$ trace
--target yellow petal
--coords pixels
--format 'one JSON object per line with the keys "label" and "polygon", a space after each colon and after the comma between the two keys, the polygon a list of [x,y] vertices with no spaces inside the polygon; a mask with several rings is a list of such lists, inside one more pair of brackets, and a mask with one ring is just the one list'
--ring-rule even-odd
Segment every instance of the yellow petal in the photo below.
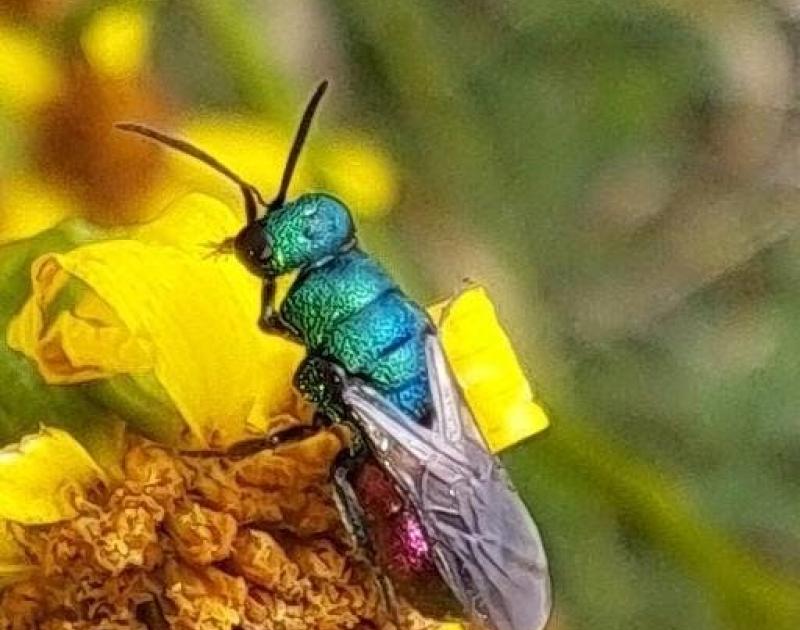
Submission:
{"label": "yellow petal", "polygon": [[[35,360],[45,381],[52,384],[79,383],[120,373],[145,373],[153,366],[153,350],[148,338],[131,332],[121,321],[113,309],[96,294],[84,287],[79,276],[70,273],[71,257],[47,253],[33,262],[31,269],[33,295],[8,327],[8,343],[13,348],[25,352]],[[48,321],[47,315],[56,299],[69,284],[72,290],[82,293],[80,298],[67,306]]]}
{"label": "yellow petal", "polygon": [[[280,338],[262,333],[256,325],[261,284],[232,257],[208,258],[203,242],[220,240],[234,233],[239,223],[226,207],[208,196],[191,195],[175,205],[165,217],[140,231],[141,240],[115,240],[85,245],[63,255],[49,254],[37,259],[32,268],[33,291],[31,297],[9,326],[8,343],[35,360],[42,375],[49,383],[66,384],[113,378],[111,382],[130,377],[147,392],[161,391],[188,426],[194,445],[224,445],[265,430],[269,418],[292,409],[295,401],[291,386],[292,375],[303,353],[302,348]],[[59,295],[68,283],[77,281],[82,288],[74,305],[59,302]],[[194,218],[196,229],[191,236],[178,232],[172,213]],[[120,397],[131,398],[131,388],[116,389]]]}
{"label": "yellow petal", "polygon": [[473,287],[464,291],[454,299],[437,304],[430,308],[431,315],[438,324],[440,338],[453,371],[479,427],[493,452],[498,452],[546,428],[549,422],[546,413],[534,400],[530,385],[507,336],[498,320],[493,305],[482,287]]}
{"label": "yellow petal", "polygon": [[33,34],[6,24],[0,24],[0,58],[7,60],[0,75],[0,105],[22,115],[30,114],[35,108],[46,102],[56,94],[58,87],[58,75],[56,63],[43,44]]}
{"label": "yellow petal", "polygon": [[8,446],[0,450],[0,520],[7,520],[30,524],[42,524],[70,518],[76,514],[74,506],[75,498],[81,494],[92,484],[105,478],[105,474],[83,447],[66,432],[56,428],[43,428],[38,434],[24,437],[18,444]]}
{"label": "yellow petal", "polygon": [[142,6],[114,4],[97,10],[89,22],[81,37],[81,44],[89,64],[100,74],[113,79],[122,79],[134,76],[140,71],[149,51],[152,27],[151,16]]}

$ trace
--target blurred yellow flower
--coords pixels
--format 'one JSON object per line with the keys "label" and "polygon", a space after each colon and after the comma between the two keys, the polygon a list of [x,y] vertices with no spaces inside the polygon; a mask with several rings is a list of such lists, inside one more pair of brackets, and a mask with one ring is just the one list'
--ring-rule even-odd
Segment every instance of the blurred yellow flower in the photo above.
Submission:
{"label": "blurred yellow flower", "polygon": [[329,143],[319,150],[319,166],[326,188],[336,192],[358,217],[370,219],[379,219],[386,215],[397,202],[398,192],[395,167],[388,154],[370,139],[362,135],[351,132],[342,132],[331,138]]}
{"label": "blurred yellow flower", "polygon": [[3,180],[0,194],[0,244],[29,237],[52,227],[74,212],[73,202],[62,190],[28,174],[11,175]]}
{"label": "blurred yellow flower", "polygon": [[[105,225],[132,224],[157,218],[172,202],[193,192],[208,195],[231,207],[241,208],[241,195],[231,182],[190,157],[153,145],[145,140],[124,135],[113,130],[111,118],[100,130],[96,124],[71,137],[67,132],[75,126],[74,113],[59,112],[50,123],[53,134],[41,148],[41,168],[48,170],[53,181],[62,180],[60,188],[32,173],[6,180],[0,192],[0,243],[31,236],[69,216],[82,215]],[[290,196],[313,188],[312,182],[322,182],[328,190],[340,197],[359,217],[380,218],[396,203],[397,192],[393,166],[379,147],[354,135],[343,132],[332,136],[333,149],[307,151],[309,157],[301,159],[290,189]],[[278,186],[293,130],[285,130],[265,121],[231,118],[221,121],[211,118],[189,120],[176,134],[190,140],[259,188],[267,199]],[[86,96],[93,94],[95,108],[113,95],[88,76],[74,83],[76,102],[68,106],[70,112]],[[98,163],[98,155],[111,151],[116,157],[112,165]],[[146,118],[153,105],[149,102],[142,105],[143,115],[134,118]],[[75,146],[72,152],[64,154],[61,146]],[[138,160],[142,167],[131,172]]]}
{"label": "blurred yellow flower", "polygon": [[[189,118],[179,128],[178,135],[210,154],[233,171],[262,191],[265,198],[269,199],[272,191],[277,190],[291,140],[291,131],[280,127],[270,121],[251,118],[226,116],[224,120],[211,116]],[[231,182],[191,157],[163,148],[171,179],[184,190],[196,191],[211,195],[237,209],[242,207],[241,193]],[[290,197],[307,188],[311,182],[307,159],[300,159],[290,189]],[[128,137],[130,142],[141,141]]]}
{"label": "blurred yellow flower", "polygon": [[[328,134],[324,139],[309,140],[290,187],[289,198],[314,189],[314,183],[342,199],[357,217],[373,219],[384,217],[396,203],[398,195],[396,169],[388,155],[373,141],[362,135],[346,130],[338,130]],[[270,199],[279,184],[294,130],[279,127],[267,121],[245,118],[227,118],[223,121],[208,117],[200,117],[188,121],[180,127],[180,135],[212,155],[260,190],[266,199]],[[227,203],[240,205],[241,199],[236,189],[223,178],[186,156],[172,155],[167,158],[172,170],[171,175],[185,190],[197,190],[213,195]]]}
{"label": "blurred yellow flower", "polygon": [[[240,199],[230,182],[187,158],[114,131],[113,122],[136,119],[181,135],[208,151],[261,189],[267,199],[277,187],[297,121],[277,121],[254,117],[216,117],[210,114],[190,115],[181,123],[176,123],[164,88],[148,70],[152,47],[152,6],[134,1],[99,5],[87,13],[79,34],[79,44],[60,57],[46,47],[40,34],[0,22],[0,54],[15,61],[0,76],[0,113],[30,116],[29,162],[0,186],[0,243],[30,236],[69,215],[79,215],[101,226],[130,225],[153,219],[172,201],[190,192],[202,192],[239,207]],[[346,130],[335,130],[309,143],[300,162],[289,196],[319,186],[342,198],[361,217],[381,217],[395,204],[398,195],[395,168],[388,156],[373,140]],[[49,213],[45,204],[57,198]]]}
{"label": "blurred yellow flower", "polygon": [[[30,220],[28,207],[18,204],[15,195],[7,193],[8,179],[24,177],[30,197],[51,198],[56,186],[58,197],[75,201],[65,213],[82,215],[99,224],[124,224],[150,219],[164,206],[164,197],[152,198],[160,186],[160,152],[154,148],[133,144],[113,133],[112,122],[133,115],[155,119],[164,118],[168,110],[162,87],[148,71],[152,5],[127,3],[99,4],[71,26],[82,26],[79,44],[69,45],[69,38],[64,38],[65,46],[59,50],[60,39],[48,38],[45,32],[0,23],[0,54],[9,61],[0,77],[0,115],[6,114],[20,146],[13,145],[13,173],[4,173],[0,193],[0,243],[29,235],[36,229],[50,226],[41,214]],[[49,216],[58,218],[64,204],[59,204]]]}
{"label": "blurred yellow flower", "polygon": [[15,115],[29,115],[42,105],[54,97],[59,87],[59,75],[57,63],[41,40],[31,33],[19,27],[0,22],[0,58],[5,60],[3,70],[0,74],[0,108],[5,108]]}
{"label": "blurred yellow flower", "polygon": [[101,8],[94,13],[81,35],[81,45],[88,62],[98,73],[113,79],[123,79],[132,77],[139,73],[149,54],[152,24],[149,8],[139,4],[114,4]]}

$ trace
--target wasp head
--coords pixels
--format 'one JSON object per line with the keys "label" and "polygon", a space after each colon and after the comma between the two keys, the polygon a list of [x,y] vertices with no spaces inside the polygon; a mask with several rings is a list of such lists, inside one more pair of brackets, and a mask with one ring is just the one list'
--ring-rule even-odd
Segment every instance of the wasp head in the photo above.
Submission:
{"label": "wasp head", "polygon": [[241,263],[250,271],[260,277],[275,275],[270,272],[271,251],[270,242],[261,221],[255,221],[242,228],[233,240],[233,250]]}
{"label": "wasp head", "polygon": [[[330,195],[318,193],[303,195],[297,199],[269,212],[263,220],[264,226],[262,236],[251,236],[255,252],[263,245],[267,245],[268,253],[265,270],[268,275],[280,275],[317,262],[336,253],[351,243],[354,237],[354,227],[349,211],[342,203]],[[264,238],[263,244],[258,238]]]}

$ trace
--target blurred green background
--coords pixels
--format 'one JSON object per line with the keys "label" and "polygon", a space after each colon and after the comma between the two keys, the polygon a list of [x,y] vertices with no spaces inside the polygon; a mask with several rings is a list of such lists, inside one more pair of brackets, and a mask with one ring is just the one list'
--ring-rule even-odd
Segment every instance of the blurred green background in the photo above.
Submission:
{"label": "blurred green background", "polygon": [[[423,302],[451,294],[466,277],[487,285],[553,420],[550,430],[504,455],[542,530],[550,553],[555,593],[554,629],[800,629],[800,330],[800,136],[796,111],[800,2],[715,0],[461,0],[173,0],[116,3],[73,0],[5,0],[0,11],[0,106],[0,230],[11,199],[66,195],[81,199],[88,218],[102,224],[143,220],[132,208],[151,174],[110,137],[109,122],[128,116],[173,129],[193,118],[266,120],[289,130],[316,81],[327,76],[333,85],[308,147],[312,154],[343,135],[361,138],[384,160],[337,176],[361,178],[360,229],[369,246]],[[311,184],[323,187],[337,177],[334,163],[312,174]]]}

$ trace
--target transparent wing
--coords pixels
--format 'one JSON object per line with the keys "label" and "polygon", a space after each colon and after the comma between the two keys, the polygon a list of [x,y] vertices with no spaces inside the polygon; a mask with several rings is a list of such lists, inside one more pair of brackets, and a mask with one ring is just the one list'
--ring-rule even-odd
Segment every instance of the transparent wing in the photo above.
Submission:
{"label": "transparent wing", "polygon": [[348,383],[344,390],[344,399],[377,456],[417,508],[434,548],[438,567],[443,577],[474,621],[493,630],[537,630],[545,626],[551,606],[550,585],[546,558],[538,531],[525,506],[512,486],[498,460],[488,452],[470,414],[464,407],[437,339],[432,334],[426,343],[434,410],[431,428],[416,424],[369,387],[359,382]]}

